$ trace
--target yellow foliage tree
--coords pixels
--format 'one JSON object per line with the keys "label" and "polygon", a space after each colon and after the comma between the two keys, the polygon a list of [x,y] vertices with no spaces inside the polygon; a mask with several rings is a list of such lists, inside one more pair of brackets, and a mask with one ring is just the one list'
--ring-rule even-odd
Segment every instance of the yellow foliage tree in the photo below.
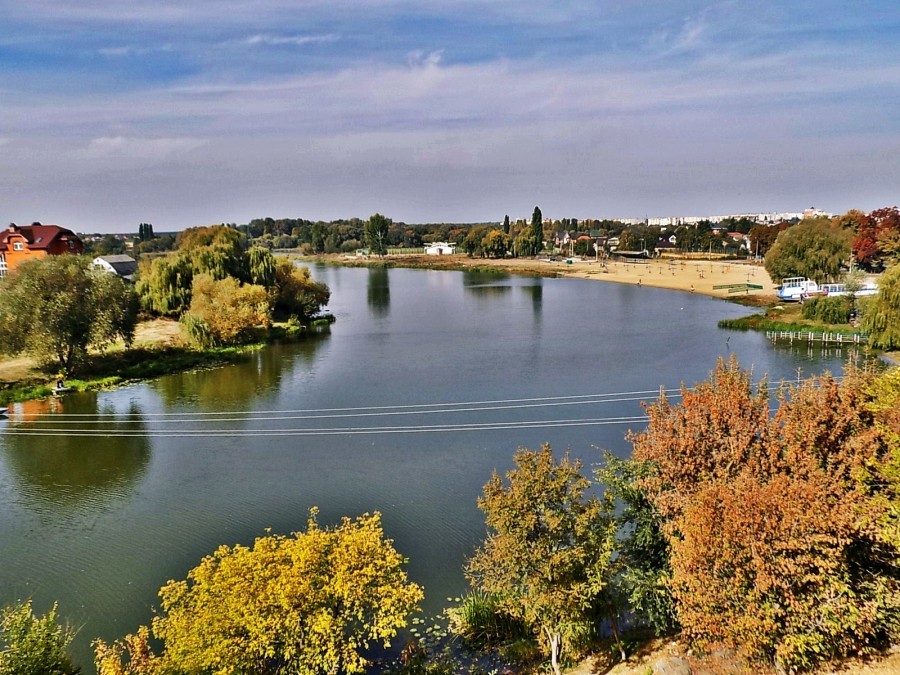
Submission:
{"label": "yellow foliage tree", "polygon": [[[252,548],[223,546],[190,571],[185,581],[171,581],[160,590],[161,614],[153,620],[153,634],[165,644],[164,654],[157,658],[146,652],[146,628],[111,647],[101,642],[95,644],[99,675],[135,675],[149,673],[180,673],[310,675],[362,672],[368,663],[362,654],[375,641],[387,646],[423,597],[421,587],[409,581],[402,567],[406,561],[393,547],[392,541],[384,537],[379,513],[363,515],[355,520],[345,518],[339,526],[330,529],[318,527],[313,508],[306,531],[287,536],[274,535],[257,538]],[[139,653],[129,653],[132,670],[120,660],[134,646]]]}
{"label": "yellow foliage tree", "polygon": [[239,343],[246,340],[256,328],[268,329],[271,324],[271,298],[264,287],[250,284],[242,284],[232,277],[216,280],[205,274],[194,277],[190,310],[182,317],[181,321],[191,339],[205,347]]}

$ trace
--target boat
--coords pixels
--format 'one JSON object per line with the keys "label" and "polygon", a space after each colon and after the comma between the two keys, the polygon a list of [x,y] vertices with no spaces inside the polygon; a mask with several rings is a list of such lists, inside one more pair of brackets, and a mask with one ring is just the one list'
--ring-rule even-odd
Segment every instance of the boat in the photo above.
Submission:
{"label": "boat", "polygon": [[10,409],[7,407],[0,407],[0,417],[5,417]]}
{"label": "boat", "polygon": [[[829,297],[837,297],[847,295],[851,295],[851,292],[846,289],[846,284],[840,283],[823,284],[820,288],[823,293]],[[863,283],[852,295],[859,297],[876,295],[878,291],[878,287],[875,282],[869,281]]]}
{"label": "boat", "polygon": [[818,285],[816,282],[805,277],[791,277],[782,280],[782,284],[776,292],[778,299],[784,301],[800,301],[807,297],[821,293]]}

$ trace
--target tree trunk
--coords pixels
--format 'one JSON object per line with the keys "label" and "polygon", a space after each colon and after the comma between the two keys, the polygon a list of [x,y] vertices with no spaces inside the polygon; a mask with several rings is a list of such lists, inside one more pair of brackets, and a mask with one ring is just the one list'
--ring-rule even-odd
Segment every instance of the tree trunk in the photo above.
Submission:
{"label": "tree trunk", "polygon": [[561,640],[561,634],[552,632],[548,627],[544,627],[544,630],[550,644],[551,652],[551,663],[554,675],[561,675],[561,671],[559,663]]}
{"label": "tree trunk", "polygon": [[621,661],[623,662],[626,661],[626,655],[619,634],[617,617],[613,614],[610,614],[610,622],[612,631],[617,645],[620,652]]}

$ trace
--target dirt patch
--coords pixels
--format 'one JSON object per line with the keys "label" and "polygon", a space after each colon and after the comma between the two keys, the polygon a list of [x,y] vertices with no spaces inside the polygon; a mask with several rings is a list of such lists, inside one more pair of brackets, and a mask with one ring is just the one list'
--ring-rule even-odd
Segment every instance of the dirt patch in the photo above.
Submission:
{"label": "dirt patch", "polygon": [[[134,346],[148,348],[183,347],[184,341],[180,334],[178,321],[170,319],[154,319],[139,323],[136,328]],[[26,356],[20,356],[12,357],[0,356],[0,383],[43,382],[50,381],[55,378],[55,373],[42,370],[34,358]],[[111,346],[110,351],[116,351],[125,348],[122,343]]]}
{"label": "dirt patch", "polygon": [[[568,672],[568,675],[645,675],[654,671],[653,665],[667,659],[683,660],[689,664],[694,675],[775,675],[776,669],[758,664],[748,664],[728,650],[716,651],[707,655],[696,655],[678,640],[655,639],[642,644],[626,662],[617,662],[601,656],[590,657]],[[900,647],[894,647],[887,655],[869,660],[852,659],[835,664],[830,664],[813,671],[819,675],[900,675]]]}
{"label": "dirt patch", "polygon": [[180,333],[179,323],[172,319],[159,318],[139,323],[136,329],[134,342],[135,346],[154,347],[184,346],[184,341]]}

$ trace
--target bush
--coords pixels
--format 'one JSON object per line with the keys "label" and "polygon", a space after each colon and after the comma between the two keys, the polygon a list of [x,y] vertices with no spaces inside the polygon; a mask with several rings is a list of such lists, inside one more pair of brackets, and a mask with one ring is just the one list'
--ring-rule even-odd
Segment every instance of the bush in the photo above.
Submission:
{"label": "bush", "polygon": [[805,301],[802,308],[802,315],[805,319],[818,321],[829,324],[848,324],[853,307],[851,298],[847,296],[837,296],[835,297],[814,297]]}
{"label": "bush", "polygon": [[55,604],[45,615],[38,617],[34,615],[30,600],[0,610],[0,675],[74,675],[80,671],[70,661],[67,650],[75,634],[74,629],[58,624]]}
{"label": "bush", "polygon": [[513,617],[503,609],[497,597],[479,590],[474,590],[464,596],[459,606],[448,611],[451,622],[451,630],[465,641],[467,645],[475,649],[494,648],[532,636],[527,626],[524,622]]}
{"label": "bush", "polygon": [[229,277],[218,281],[205,274],[194,278],[190,310],[181,318],[181,323],[190,340],[205,348],[246,342],[255,337],[256,328],[268,329],[271,324],[271,308],[269,295],[262,286],[249,284],[241,285],[236,279]]}

